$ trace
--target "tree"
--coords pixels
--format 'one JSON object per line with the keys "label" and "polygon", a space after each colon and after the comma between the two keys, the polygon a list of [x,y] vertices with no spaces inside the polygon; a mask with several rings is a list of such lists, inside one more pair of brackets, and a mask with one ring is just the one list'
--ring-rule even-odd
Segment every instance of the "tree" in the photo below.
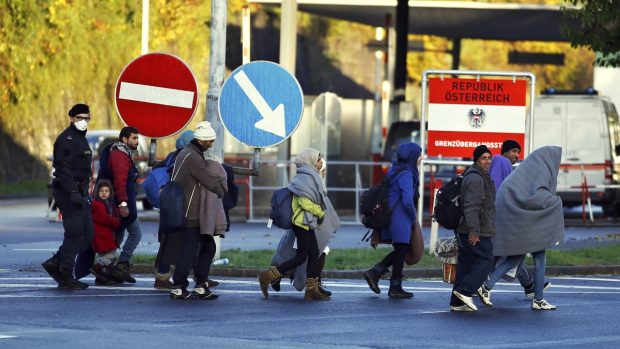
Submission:
{"label": "tree", "polygon": [[573,7],[563,7],[564,22],[562,28],[563,32],[567,35],[574,47],[581,46],[588,47],[597,53],[595,64],[599,66],[603,66],[620,67],[620,8],[616,0],[566,0]]}

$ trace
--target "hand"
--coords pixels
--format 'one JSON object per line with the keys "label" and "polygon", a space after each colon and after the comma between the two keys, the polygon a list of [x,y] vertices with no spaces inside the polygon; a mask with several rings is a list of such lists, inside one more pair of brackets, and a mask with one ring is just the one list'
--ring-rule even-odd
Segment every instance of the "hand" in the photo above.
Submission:
{"label": "hand", "polygon": [[84,204],[84,199],[82,195],[79,192],[75,191],[76,192],[71,192],[69,195],[69,200],[72,205],[77,208],[82,208]]}
{"label": "hand", "polygon": [[120,216],[124,218],[129,216],[129,211],[128,207],[121,207],[120,209],[119,207],[119,212]]}
{"label": "hand", "polygon": [[468,242],[472,245],[474,246],[480,242],[480,240],[479,236],[469,235],[468,238]]}

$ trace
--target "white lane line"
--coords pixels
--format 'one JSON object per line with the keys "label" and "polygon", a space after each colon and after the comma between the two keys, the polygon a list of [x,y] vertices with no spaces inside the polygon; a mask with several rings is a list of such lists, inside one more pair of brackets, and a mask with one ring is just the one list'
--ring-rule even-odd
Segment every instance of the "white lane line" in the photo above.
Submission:
{"label": "white lane line", "polygon": [[17,336],[5,335],[0,335],[0,339],[4,339],[17,338]]}
{"label": "white lane line", "polygon": [[[614,282],[620,282],[620,279],[600,278],[599,278],[575,277],[561,276],[555,277],[553,278],[565,280],[588,281],[595,281]],[[556,285],[552,285],[552,287],[554,286]]]}
{"label": "white lane line", "polygon": [[12,250],[15,251],[50,251],[54,252],[57,251],[57,247],[56,249],[50,248],[46,249],[42,248],[16,248]]}
{"label": "white lane line", "polygon": [[194,92],[190,91],[147,85],[125,82],[121,82],[119,94],[119,99],[129,100],[157,104],[191,109],[193,104]]}

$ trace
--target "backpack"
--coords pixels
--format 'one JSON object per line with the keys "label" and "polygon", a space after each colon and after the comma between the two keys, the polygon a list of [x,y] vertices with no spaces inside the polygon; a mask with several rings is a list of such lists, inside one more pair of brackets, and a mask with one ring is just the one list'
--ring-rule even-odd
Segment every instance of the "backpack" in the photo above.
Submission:
{"label": "backpack", "polygon": [[[160,211],[159,232],[164,233],[174,233],[182,231],[185,227],[185,221],[189,208],[184,209],[184,195],[183,188],[176,182],[174,180],[178,174],[185,160],[190,154],[187,154],[179,167],[179,171],[165,184],[160,193]],[[194,193],[192,190],[192,197]]]}
{"label": "backpack", "polygon": [[159,165],[153,168],[143,183],[144,192],[150,204],[154,207],[159,208],[160,206],[160,191],[170,180],[170,175],[178,152],[175,151],[169,154],[164,161],[162,165]]}
{"label": "backpack", "polygon": [[[437,193],[433,213],[433,219],[442,226],[447,229],[456,229],[458,226],[463,215],[462,207],[462,203],[460,199],[461,195],[461,185],[465,175],[457,175],[441,187]],[[467,172],[465,176],[469,174],[473,172]]]}
{"label": "backpack", "polygon": [[393,173],[390,178],[386,176],[380,184],[372,187],[362,192],[361,194],[359,207],[362,215],[362,222],[364,226],[370,229],[380,229],[386,227],[391,221],[391,217],[393,209],[389,207],[388,203],[389,181],[391,177],[396,177],[400,173],[406,170],[406,168],[402,168]]}
{"label": "backpack", "polygon": [[282,229],[293,229],[292,217],[293,213],[292,208],[292,204],[293,194],[288,188],[284,187],[277,190],[273,193],[270,204],[271,208],[270,219],[275,226]]}

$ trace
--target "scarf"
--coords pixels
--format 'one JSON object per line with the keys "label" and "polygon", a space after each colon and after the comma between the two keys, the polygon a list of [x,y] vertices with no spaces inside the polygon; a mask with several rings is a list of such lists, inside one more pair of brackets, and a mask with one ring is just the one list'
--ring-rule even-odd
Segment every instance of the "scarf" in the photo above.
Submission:
{"label": "scarf", "polygon": [[126,144],[122,142],[118,141],[113,143],[110,149],[110,151],[117,149],[129,156],[131,159],[132,155],[132,151],[130,147]]}

